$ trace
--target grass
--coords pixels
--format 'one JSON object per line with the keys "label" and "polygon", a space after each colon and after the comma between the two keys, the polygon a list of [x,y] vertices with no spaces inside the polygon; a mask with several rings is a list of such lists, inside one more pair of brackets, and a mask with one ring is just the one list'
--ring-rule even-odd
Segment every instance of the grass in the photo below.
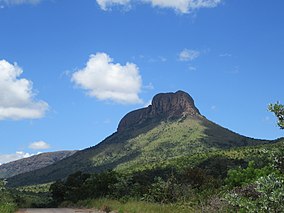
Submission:
{"label": "grass", "polygon": [[204,133],[204,129],[200,122],[192,119],[193,120],[185,120],[181,122],[163,122],[159,125],[149,131],[127,141],[125,145],[124,150],[130,150],[135,151],[141,154],[134,159],[120,164],[116,167],[116,170],[120,171],[139,170],[144,169],[140,167],[144,167],[146,163],[149,164],[159,162],[168,161],[169,159],[191,154],[207,152],[209,149],[206,145],[201,142],[201,139],[205,137]]}
{"label": "grass", "polygon": [[4,204],[0,203],[0,212],[3,213],[14,213],[16,210],[16,206],[12,203],[8,203]]}
{"label": "grass", "polygon": [[16,211],[17,207],[15,203],[14,202],[14,201],[11,196],[8,192],[4,190],[0,190],[0,213],[14,213]]}
{"label": "grass", "polygon": [[89,200],[79,201],[78,204],[88,208],[94,208],[103,210],[104,209],[110,209],[111,211],[115,211],[119,213],[186,213],[195,212],[193,208],[187,207],[182,207],[177,205],[171,204],[163,204],[151,203],[140,201],[136,201],[120,202],[120,201],[103,198],[101,199]]}

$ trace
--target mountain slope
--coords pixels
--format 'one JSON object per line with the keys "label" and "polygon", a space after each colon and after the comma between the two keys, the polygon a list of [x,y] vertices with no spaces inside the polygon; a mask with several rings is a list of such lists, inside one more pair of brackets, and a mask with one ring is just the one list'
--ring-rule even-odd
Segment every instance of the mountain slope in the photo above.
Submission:
{"label": "mountain slope", "polygon": [[25,158],[19,160],[4,164],[0,166],[0,178],[7,178],[20,174],[28,172],[42,168],[50,165],[74,154],[77,151],[60,151],[58,152],[54,152],[44,153]]}
{"label": "mountain slope", "polygon": [[70,174],[79,170],[85,172],[100,172],[108,169],[127,170],[135,170],[147,165],[163,163],[174,158],[212,151],[236,147],[262,144],[271,142],[272,141],[258,140],[239,135],[208,120],[200,114],[199,110],[195,107],[193,99],[185,92],[179,91],[175,93],[169,93],[159,94],[154,97],[151,105],[146,108],[136,110],[127,114],[119,123],[117,132],[107,138],[95,146],[78,152],[73,155],[45,168],[16,176],[9,179],[9,184],[13,186],[48,182],[67,177]]}

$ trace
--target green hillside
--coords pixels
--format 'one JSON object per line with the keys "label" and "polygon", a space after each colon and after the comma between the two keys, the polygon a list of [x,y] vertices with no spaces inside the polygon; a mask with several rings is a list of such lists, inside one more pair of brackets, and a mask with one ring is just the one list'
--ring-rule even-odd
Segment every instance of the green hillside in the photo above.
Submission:
{"label": "green hillside", "polygon": [[90,172],[97,172],[104,171],[108,169],[114,169],[119,171],[126,170],[139,170],[154,167],[161,163],[166,165],[171,160],[185,156],[190,156],[199,153],[203,153],[235,147],[268,143],[270,141],[257,140],[245,137],[237,134],[213,123],[202,117],[197,118],[191,117],[168,121],[162,121],[151,129],[150,124],[138,129],[137,132],[117,132],[112,135],[96,146],[78,152],[73,155],[50,166],[27,173],[16,176],[9,179],[9,185],[13,186],[20,185],[26,185],[38,183],[44,183],[67,177],[69,175],[77,171]]}
{"label": "green hillside", "polygon": [[80,151],[71,156],[44,168],[15,176],[8,180],[8,185],[13,186],[46,183],[65,178],[69,175],[78,171],[86,172],[88,173],[105,171],[111,169],[119,171],[128,171],[128,172],[167,165],[169,161],[182,157],[205,153],[237,147],[246,146],[251,146],[268,143],[272,143],[273,141],[258,140],[239,135],[208,120],[200,114],[199,110],[195,107],[194,100],[186,93],[182,91],[178,91],[175,93],[162,93],[155,96],[152,101],[152,104],[147,107],[133,111],[123,117],[118,126],[117,132],[107,138],[97,145],[93,147]]}

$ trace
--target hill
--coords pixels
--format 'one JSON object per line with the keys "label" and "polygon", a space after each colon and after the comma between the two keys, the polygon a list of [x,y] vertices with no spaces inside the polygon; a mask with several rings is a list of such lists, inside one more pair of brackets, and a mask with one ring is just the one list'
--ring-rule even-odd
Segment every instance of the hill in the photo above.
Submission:
{"label": "hill", "polygon": [[60,151],[56,152],[53,152],[43,153],[26,158],[4,164],[0,166],[0,178],[7,178],[20,174],[28,172],[42,168],[50,165],[74,154],[77,151]]}
{"label": "hill", "polygon": [[213,151],[230,149],[235,147],[261,145],[274,142],[275,141],[259,140],[250,138],[237,134],[210,121],[203,116],[195,106],[194,101],[190,95],[182,91],[178,91],[175,93],[164,93],[156,95],[152,100],[152,104],[145,108],[128,113],[119,123],[117,131],[97,145],[93,147],[80,151],[71,156],[44,168],[27,173],[18,175],[8,179],[10,186],[16,186],[50,182],[59,179],[65,178],[69,175],[79,170],[85,172],[101,172],[110,169],[129,171],[140,170],[162,165],[177,158],[189,156],[200,153],[205,153]]}

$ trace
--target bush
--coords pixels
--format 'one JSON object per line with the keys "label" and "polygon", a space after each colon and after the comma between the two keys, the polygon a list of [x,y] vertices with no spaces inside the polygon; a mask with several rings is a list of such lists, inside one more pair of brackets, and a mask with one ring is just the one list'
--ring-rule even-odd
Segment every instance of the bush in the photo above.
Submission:
{"label": "bush", "polygon": [[156,178],[154,183],[151,186],[148,193],[143,197],[148,201],[162,203],[171,203],[176,202],[182,197],[182,193],[183,191],[181,185],[177,183],[176,179],[173,175],[166,180],[166,181],[159,177]]}
{"label": "bush", "polygon": [[228,171],[228,175],[225,181],[228,187],[232,188],[237,186],[241,186],[255,182],[255,181],[261,177],[266,176],[269,174],[274,173],[279,173],[279,171],[278,171],[273,168],[269,166],[266,166],[262,168],[255,168],[254,163],[252,160],[250,163],[249,161],[248,167],[244,169],[242,168],[232,169]]}
{"label": "bush", "polygon": [[[246,192],[247,193],[239,193],[246,190],[236,190],[226,195],[226,198],[230,204],[238,208],[240,212],[259,213],[266,213],[273,212],[277,213],[284,212],[284,181],[282,177],[276,175],[273,173],[266,176],[259,178],[255,183],[255,184],[250,186],[250,193]],[[247,186],[242,189],[249,187]]]}
{"label": "bush", "polygon": [[212,176],[207,174],[205,171],[205,170],[198,168],[187,168],[180,176],[180,183],[187,185],[190,185],[190,187],[195,188],[199,190],[211,188],[218,188],[220,185],[220,181]]}

